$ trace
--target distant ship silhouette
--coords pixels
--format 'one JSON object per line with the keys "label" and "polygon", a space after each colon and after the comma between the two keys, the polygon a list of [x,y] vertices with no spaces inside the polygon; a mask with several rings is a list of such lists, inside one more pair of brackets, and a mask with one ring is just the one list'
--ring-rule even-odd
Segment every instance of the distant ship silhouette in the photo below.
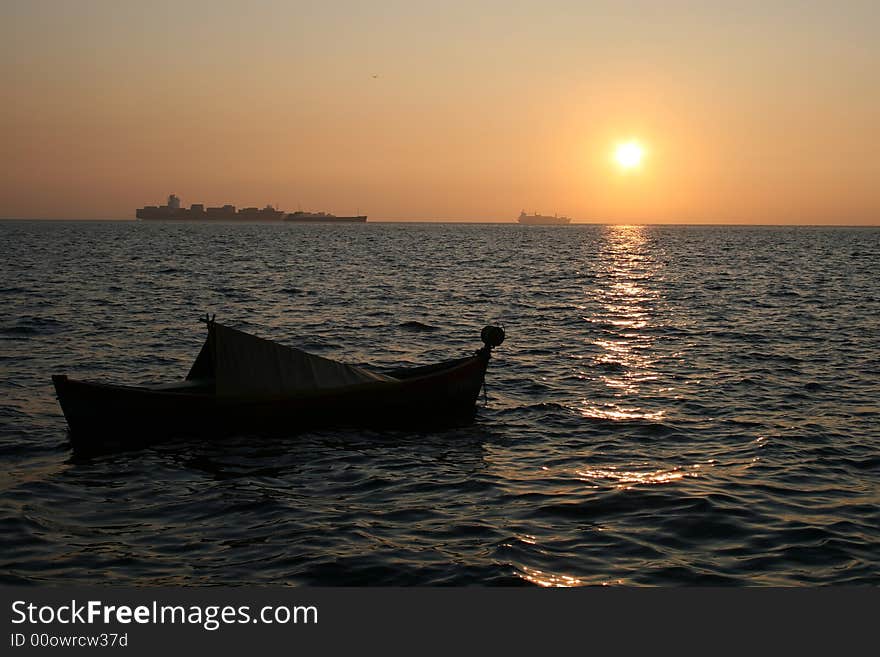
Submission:
{"label": "distant ship silhouette", "polygon": [[314,223],[365,223],[367,219],[367,215],[343,216],[338,216],[323,212],[311,212],[297,211],[286,215],[284,221],[291,222]]}
{"label": "distant ship silhouette", "polygon": [[517,223],[529,225],[563,225],[571,223],[571,219],[567,217],[560,217],[556,215],[552,216],[547,216],[536,213],[529,215],[522,210]]}
{"label": "distant ship silhouette", "polygon": [[206,207],[202,204],[193,204],[188,208],[182,208],[179,197],[172,193],[168,198],[166,205],[148,206],[136,209],[136,218],[143,220],[173,221],[177,220],[204,221],[283,221],[318,223],[364,223],[367,219],[366,215],[340,217],[324,212],[308,212],[298,211],[289,214],[270,205],[263,208],[251,207],[238,209],[233,205],[228,204],[220,207]]}

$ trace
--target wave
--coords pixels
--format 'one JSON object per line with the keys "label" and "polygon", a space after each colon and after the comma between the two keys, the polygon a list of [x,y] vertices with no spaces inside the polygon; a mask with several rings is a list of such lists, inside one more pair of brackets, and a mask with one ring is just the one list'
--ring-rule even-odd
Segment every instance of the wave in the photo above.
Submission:
{"label": "wave", "polygon": [[399,324],[399,328],[412,332],[434,332],[439,330],[438,327],[430,325],[417,321],[406,321]]}

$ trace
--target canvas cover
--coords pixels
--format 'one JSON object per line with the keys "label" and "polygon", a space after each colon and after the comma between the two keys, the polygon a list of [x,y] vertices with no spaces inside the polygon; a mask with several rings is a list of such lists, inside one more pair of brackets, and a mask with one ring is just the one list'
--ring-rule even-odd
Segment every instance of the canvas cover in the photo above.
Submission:
{"label": "canvas cover", "polygon": [[281,396],[293,393],[319,390],[380,381],[392,381],[396,379],[278,344],[219,324],[213,323],[209,338],[195,362],[188,378],[194,378],[212,374],[216,384],[216,395],[221,396]]}

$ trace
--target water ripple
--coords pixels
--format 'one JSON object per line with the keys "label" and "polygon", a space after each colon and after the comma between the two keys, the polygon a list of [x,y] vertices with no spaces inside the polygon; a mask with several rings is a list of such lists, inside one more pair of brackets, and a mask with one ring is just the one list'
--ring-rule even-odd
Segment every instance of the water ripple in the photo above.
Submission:
{"label": "water ripple", "polygon": [[[622,585],[880,584],[880,455],[875,429],[880,418],[880,297],[877,293],[880,231],[873,229],[678,227],[381,225],[351,226],[0,222],[0,289],[5,311],[0,326],[0,536],[0,581],[7,583],[255,584]],[[438,433],[324,431],[288,436],[239,436],[218,443],[179,440],[136,452],[82,457],[72,454],[48,377],[55,372],[138,384],[184,374],[203,337],[197,317],[207,310],[235,326],[331,357],[391,367],[431,362],[473,351],[484,323],[503,323],[509,336],[489,367],[486,404],[471,427]]]}

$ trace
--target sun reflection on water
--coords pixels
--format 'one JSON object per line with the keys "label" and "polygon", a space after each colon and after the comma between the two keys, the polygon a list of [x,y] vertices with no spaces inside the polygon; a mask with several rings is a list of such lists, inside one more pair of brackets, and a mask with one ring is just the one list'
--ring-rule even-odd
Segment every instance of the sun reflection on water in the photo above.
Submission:
{"label": "sun reflection on water", "polygon": [[634,420],[659,421],[665,417],[665,411],[661,410],[650,412],[634,406],[623,406],[616,404],[610,403],[602,405],[598,405],[591,403],[587,400],[582,400],[580,408],[580,415],[585,418],[617,421]]}
{"label": "sun reflection on water", "polygon": [[520,566],[516,574],[523,579],[533,584],[543,587],[549,587],[566,588],[579,587],[591,585],[608,586],[624,585],[623,579],[592,581],[588,581],[582,578],[563,574],[556,574],[534,568],[527,566]]}
{"label": "sun reflection on water", "polygon": [[682,480],[687,477],[694,478],[698,476],[697,470],[700,466],[692,466],[691,470],[687,471],[681,468],[646,470],[619,470],[615,468],[586,468],[575,472],[582,481],[595,485],[595,487],[611,485],[618,489],[628,489],[638,485],[650,485],[665,484]]}
{"label": "sun reflection on water", "polygon": [[562,574],[555,574],[533,568],[526,566],[520,566],[519,576],[528,581],[539,586],[546,587],[561,587],[565,588],[583,586],[586,584],[582,579],[575,577]]}
{"label": "sun reflection on water", "polygon": [[580,410],[582,417],[611,420],[629,420],[634,419],[657,420],[663,417],[663,411],[647,412],[640,408],[636,397],[645,385],[657,380],[659,375],[655,367],[654,340],[651,330],[657,328],[657,308],[663,300],[655,285],[650,284],[660,273],[660,265],[655,257],[645,226],[607,226],[598,268],[599,285],[590,291],[599,307],[592,314],[583,318],[593,326],[594,336],[589,339],[589,345],[595,353],[592,359],[594,373],[616,399],[628,398],[627,404],[609,403],[599,405],[583,399]]}

